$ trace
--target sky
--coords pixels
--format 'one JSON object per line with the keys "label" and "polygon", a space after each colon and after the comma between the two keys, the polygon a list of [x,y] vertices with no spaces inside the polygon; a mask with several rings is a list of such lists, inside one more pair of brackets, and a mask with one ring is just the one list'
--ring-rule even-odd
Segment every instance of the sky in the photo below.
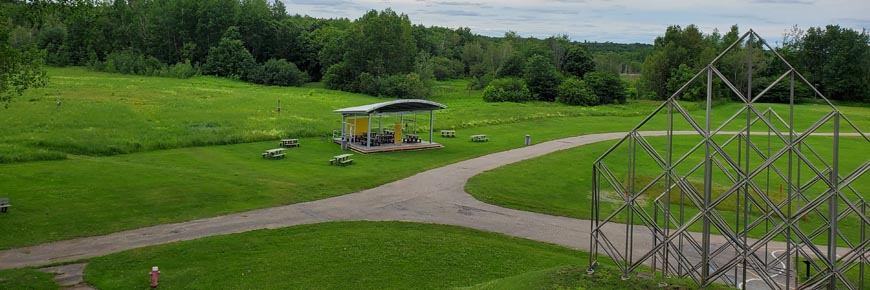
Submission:
{"label": "sky", "polygon": [[704,33],[711,33],[716,28],[723,33],[728,31],[731,25],[738,24],[742,33],[751,28],[772,44],[781,42],[784,34],[796,25],[801,29],[835,24],[857,30],[870,29],[870,0],[740,0],[736,1],[620,0],[547,0],[533,1],[501,0],[489,1],[453,0],[282,0],[286,5],[289,13],[324,18],[343,18],[356,19],[371,9],[382,10],[388,8],[409,15],[413,24],[454,28],[469,27],[475,33],[490,36],[503,36],[505,32],[513,31],[524,37],[545,37],[564,34],[577,41],[584,41],[628,43],[651,43],[671,25],[685,26],[695,23]]}

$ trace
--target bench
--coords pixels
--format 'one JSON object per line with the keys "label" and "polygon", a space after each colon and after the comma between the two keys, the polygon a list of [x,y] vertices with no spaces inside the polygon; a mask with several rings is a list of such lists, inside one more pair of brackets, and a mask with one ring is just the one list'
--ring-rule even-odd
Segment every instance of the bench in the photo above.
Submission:
{"label": "bench", "polygon": [[285,154],[284,153],[285,149],[283,148],[279,148],[275,149],[271,149],[267,150],[263,153],[260,155],[265,159],[281,159],[285,158]]}
{"label": "bench", "polygon": [[471,137],[471,141],[474,142],[488,142],[489,140],[487,136],[482,134],[480,135],[472,135]]}
{"label": "bench", "polygon": [[286,148],[293,147],[298,147],[300,146],[300,142],[299,144],[298,139],[282,139],[279,144],[280,147],[288,147]]}
{"label": "bench", "polygon": [[352,164],[353,160],[353,159],[348,158],[354,154],[341,154],[343,155],[338,155],[333,157],[330,161],[330,165],[339,165],[343,166],[348,164]]}
{"label": "bench", "polygon": [[455,130],[441,130],[440,133],[441,133],[441,137],[454,138],[455,136]]}
{"label": "bench", "polygon": [[0,213],[7,213],[8,209],[11,205],[9,203],[9,199],[7,198],[0,198]]}

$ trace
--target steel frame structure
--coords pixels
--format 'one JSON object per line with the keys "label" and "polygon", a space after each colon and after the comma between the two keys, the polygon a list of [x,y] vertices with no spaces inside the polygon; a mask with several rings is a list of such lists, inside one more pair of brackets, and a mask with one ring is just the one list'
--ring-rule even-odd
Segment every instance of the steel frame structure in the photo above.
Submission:
{"label": "steel frame structure", "polygon": [[[589,274],[593,274],[600,263],[599,254],[609,255],[626,279],[643,265],[651,266],[653,277],[664,284],[667,277],[689,277],[702,287],[718,281],[740,288],[799,289],[865,289],[865,267],[870,261],[867,228],[870,223],[866,201],[852,183],[870,170],[868,155],[849,157],[866,159],[852,172],[841,172],[840,153],[841,129],[852,127],[864,148],[870,149],[870,139],[761,37],[751,29],[722,52],[624,137],[593,163],[592,218],[590,236]],[[801,133],[795,130],[795,81],[805,83],[814,95],[824,101],[831,110]],[[775,59],[782,62],[786,71],[756,96],[752,93],[753,49],[765,50]],[[741,91],[717,68],[723,56],[741,45],[746,48],[747,80],[746,91]],[[711,116],[715,78],[744,103],[725,123],[713,126]],[[703,80],[706,75],[706,109],[703,123],[696,121],[677,99],[693,82]],[[755,102],[781,82],[789,82],[789,102],[787,120],[772,109],[760,110]],[[685,154],[674,155],[675,118],[684,118],[701,140]],[[655,115],[666,114],[666,145],[662,154],[640,131]],[[831,137],[830,163],[806,140],[821,127],[832,128],[834,133],[821,133]],[[638,153],[652,161],[659,172],[652,181],[637,180]],[[846,220],[860,223],[860,238],[847,237],[837,227]],[[783,182],[787,195],[775,197],[769,193],[771,181]],[[798,260],[815,270],[815,275],[798,278]],[[713,188],[714,172],[732,186],[726,190]],[[617,148],[624,148],[628,155],[615,164],[608,157],[618,155]],[[703,150],[703,161],[696,164],[688,161],[690,156]],[[743,128],[735,132],[725,132],[726,125],[739,123]],[[735,210],[723,208],[736,198]],[[809,214],[822,223],[805,222]],[[771,140],[782,144],[781,148],[771,149]],[[615,174],[611,168],[625,168],[624,174]],[[679,173],[678,166],[691,166],[690,170]],[[856,279],[845,274],[850,271],[859,271]],[[767,138],[767,146],[757,140],[759,135]],[[783,248],[770,252],[771,243]],[[737,147],[737,154],[726,149]],[[697,177],[703,169],[703,180]],[[604,205],[609,211],[601,212]]]}

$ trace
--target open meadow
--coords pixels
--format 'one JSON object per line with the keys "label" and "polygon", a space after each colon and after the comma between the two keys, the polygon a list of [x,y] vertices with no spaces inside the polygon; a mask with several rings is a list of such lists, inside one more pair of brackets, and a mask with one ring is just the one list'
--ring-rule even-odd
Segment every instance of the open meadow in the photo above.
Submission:
{"label": "open meadow", "polygon": [[[3,215],[0,231],[10,234],[0,241],[0,250],[88,236],[326,198],[367,189],[445,165],[491,153],[521,147],[524,134],[531,134],[533,143],[592,133],[628,131],[659,105],[653,101],[637,101],[622,105],[574,107],[550,103],[484,103],[479,91],[467,90],[465,81],[438,82],[432,100],[449,106],[435,115],[435,129],[456,129],[458,138],[434,138],[446,148],[434,150],[357,155],[353,166],[338,168],[328,165],[328,158],[343,151],[327,138],[339,125],[339,117],[331,111],[343,107],[379,102],[385,99],[318,88],[316,84],[301,88],[268,87],[209,77],[197,77],[186,80],[98,73],[79,68],[52,68],[50,86],[30,91],[0,116],[5,125],[0,132],[0,179],[4,195],[13,200],[12,214]],[[247,259],[189,265],[188,260],[209,261],[202,256],[216,252],[194,250],[219,248],[229,254],[251,244],[264,243],[264,248],[253,248],[249,259],[274,255],[276,249],[306,249],[270,259],[262,267],[283,267],[311,257],[313,245],[350,245],[343,235],[374,235],[355,241],[404,236],[407,251],[438,255],[434,249],[460,244],[468,247],[461,261],[478,260],[479,264],[464,264],[458,260],[443,260],[448,264],[414,268],[415,274],[397,270],[423,264],[424,254],[375,272],[357,272],[366,288],[382,288],[384,284],[420,283],[419,276],[431,277],[425,283],[472,289],[509,289],[508,285],[551,285],[555,288],[612,289],[617,274],[611,269],[602,271],[605,282],[578,278],[582,271],[582,253],[538,243],[530,248],[516,248],[533,242],[448,227],[404,224],[337,223],[239,234],[139,249],[93,259],[87,270],[89,283],[108,288],[125,288],[136,280],[134,273],[120,273],[154,261],[150,257],[162,256],[161,265],[184,267],[186,277],[172,283],[187,288],[216,283],[220,271],[227,270],[265,279],[266,268],[249,269]],[[603,142],[555,153],[488,172],[472,179],[467,188],[478,199],[501,206],[588,219],[590,163],[613,143]],[[0,271],[0,285],[43,285],[49,275],[26,269]],[[301,147],[288,150],[286,159],[274,161],[260,158],[261,151],[275,147],[279,138],[300,138]],[[506,264],[504,259],[480,260],[484,246],[492,247],[494,243],[510,248],[505,254],[530,260]],[[355,254],[375,253],[358,263],[382,263],[377,253],[386,249],[380,243],[361,244]],[[842,107],[860,128],[870,124],[866,107]],[[339,251],[314,260],[318,267],[335,267],[344,253]],[[305,275],[313,280],[297,280],[299,288],[325,285],[327,275]],[[304,235],[309,231],[329,234],[319,238],[280,240],[286,235]],[[704,116],[699,103],[685,102],[684,106],[694,118]],[[724,120],[738,104],[725,104],[712,117]],[[491,142],[471,143],[466,137],[473,134],[488,134]],[[300,274],[294,270],[275,275],[268,279],[288,279]],[[446,269],[475,275],[431,276]],[[809,112],[823,112],[823,105],[807,104],[800,107]],[[253,280],[242,277],[230,281],[244,287]],[[661,117],[652,119],[649,126],[663,128]],[[675,129],[692,130],[688,123],[679,123]],[[846,141],[846,152],[861,151]],[[483,236],[480,246],[467,241]],[[661,144],[664,138],[648,138],[652,143]],[[844,166],[853,166],[858,159],[844,161]],[[60,107],[55,103],[58,90],[62,97]],[[279,114],[275,109],[278,98],[283,106]],[[653,172],[651,167],[640,174],[648,177]],[[643,290],[643,281],[630,285]],[[688,141],[677,148],[689,149]],[[864,179],[855,186],[867,186]],[[361,234],[357,228],[372,230]],[[335,275],[350,273],[336,270]]]}

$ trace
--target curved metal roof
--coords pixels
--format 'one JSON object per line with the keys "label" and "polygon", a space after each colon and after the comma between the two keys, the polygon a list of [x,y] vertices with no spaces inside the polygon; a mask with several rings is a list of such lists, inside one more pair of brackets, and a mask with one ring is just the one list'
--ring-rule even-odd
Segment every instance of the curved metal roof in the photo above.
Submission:
{"label": "curved metal roof", "polygon": [[336,110],[333,112],[347,115],[352,114],[362,114],[385,113],[411,112],[418,111],[427,111],[438,110],[448,108],[445,105],[435,102],[419,99],[404,99],[400,100],[397,100],[373,104],[346,108]]}

